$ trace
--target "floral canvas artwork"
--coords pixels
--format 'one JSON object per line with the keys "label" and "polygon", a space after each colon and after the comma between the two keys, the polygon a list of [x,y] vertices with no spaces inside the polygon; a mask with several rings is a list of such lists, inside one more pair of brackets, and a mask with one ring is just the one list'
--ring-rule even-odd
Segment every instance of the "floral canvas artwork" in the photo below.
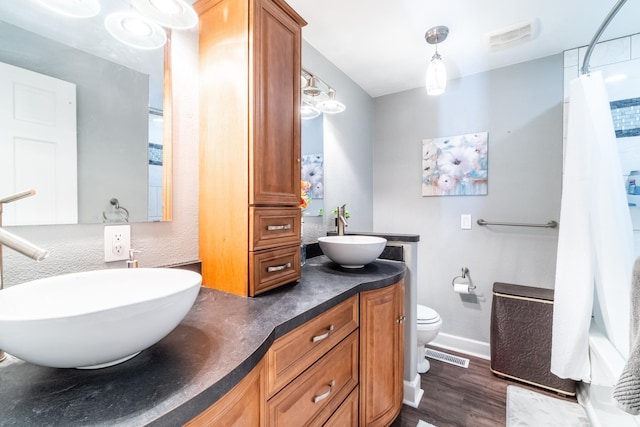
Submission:
{"label": "floral canvas artwork", "polygon": [[322,154],[302,155],[302,163],[301,180],[309,183],[310,185],[307,191],[309,198],[314,199],[324,199],[324,181],[323,158]]}
{"label": "floral canvas artwork", "polygon": [[488,190],[487,176],[488,178],[487,152],[488,132],[476,133],[447,137],[428,139],[422,140],[422,196],[473,195],[486,195]]}

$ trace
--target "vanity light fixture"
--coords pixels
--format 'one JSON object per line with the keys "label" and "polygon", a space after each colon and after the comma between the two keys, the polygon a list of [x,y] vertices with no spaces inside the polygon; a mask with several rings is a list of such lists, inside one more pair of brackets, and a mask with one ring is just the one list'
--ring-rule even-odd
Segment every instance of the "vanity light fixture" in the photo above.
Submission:
{"label": "vanity light fixture", "polygon": [[347,108],[344,104],[339,101],[335,100],[335,91],[333,88],[329,88],[328,95],[328,99],[321,101],[316,104],[316,108],[323,113],[334,114],[343,112]]}
{"label": "vanity light fixture", "polygon": [[109,33],[115,38],[121,42],[134,48],[151,50],[162,47],[166,43],[167,37],[164,29],[154,22],[136,13],[113,13],[105,18],[105,26]]}
{"label": "vanity light fixture", "polygon": [[301,108],[301,119],[305,120],[309,120],[318,117],[321,113],[319,110],[309,103],[305,102],[304,102]]}
{"label": "vanity light fixture", "polygon": [[174,29],[187,29],[195,27],[198,22],[198,18],[194,9],[182,0],[132,0],[132,3],[136,10],[146,17],[151,19],[162,26]]}
{"label": "vanity light fixture", "polygon": [[447,79],[446,69],[437,48],[438,44],[446,39],[449,33],[448,27],[444,26],[436,26],[428,30],[425,35],[427,43],[436,45],[436,50],[427,68],[426,77],[426,88],[428,95],[435,96],[444,93],[446,87]]}
{"label": "vanity light fixture", "polygon": [[346,108],[343,103],[335,99],[336,91],[325,82],[316,76],[303,69],[301,74],[302,82],[302,96],[301,119],[311,119],[317,117],[322,113],[333,114],[343,112]]}
{"label": "vanity light fixture", "polygon": [[89,18],[97,15],[100,11],[100,4],[98,0],[38,0],[41,5],[55,12],[68,17],[79,18]]}
{"label": "vanity light fixture", "polygon": [[305,87],[303,87],[303,94],[308,96],[315,97],[319,96],[324,92],[317,86],[316,77],[312,75],[309,78]]}

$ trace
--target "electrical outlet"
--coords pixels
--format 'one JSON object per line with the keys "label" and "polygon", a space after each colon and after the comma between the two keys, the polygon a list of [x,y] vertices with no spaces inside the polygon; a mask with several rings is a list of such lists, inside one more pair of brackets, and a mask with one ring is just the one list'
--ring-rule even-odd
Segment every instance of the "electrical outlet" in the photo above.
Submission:
{"label": "electrical outlet", "polygon": [[104,252],[105,262],[110,262],[114,261],[127,260],[130,247],[130,225],[113,225],[113,226],[104,226]]}
{"label": "electrical outlet", "polygon": [[471,215],[469,214],[462,214],[461,217],[461,229],[468,230],[472,228],[471,223]]}

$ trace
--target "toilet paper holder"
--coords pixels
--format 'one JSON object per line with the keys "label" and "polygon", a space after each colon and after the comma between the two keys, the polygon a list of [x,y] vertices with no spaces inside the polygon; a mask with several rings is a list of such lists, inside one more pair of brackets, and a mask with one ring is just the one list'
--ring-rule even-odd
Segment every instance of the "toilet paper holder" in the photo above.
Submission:
{"label": "toilet paper holder", "polygon": [[[468,285],[468,291],[472,291],[477,287],[471,282],[470,277],[467,277],[469,273],[469,269],[466,267],[462,267],[461,270],[461,275],[457,276],[455,276],[452,280],[452,286],[454,289],[456,284],[461,285]],[[456,282],[459,278],[461,281]]]}

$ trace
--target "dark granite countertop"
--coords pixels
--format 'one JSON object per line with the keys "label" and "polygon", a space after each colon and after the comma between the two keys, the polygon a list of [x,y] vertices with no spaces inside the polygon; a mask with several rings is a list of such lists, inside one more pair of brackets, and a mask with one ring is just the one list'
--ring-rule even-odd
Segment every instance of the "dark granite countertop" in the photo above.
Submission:
{"label": "dark granite countertop", "polygon": [[390,285],[404,277],[405,265],[399,262],[377,261],[357,270],[344,269],[322,256],[310,260],[303,268],[303,277],[299,282],[254,298],[245,298],[206,288],[202,288],[192,309],[178,327],[161,341],[130,360],[118,365],[97,370],[60,369],[37,366],[11,357],[0,365],[0,426],[176,426],[184,423],[200,413],[231,389],[261,360],[274,340],[358,292]]}

